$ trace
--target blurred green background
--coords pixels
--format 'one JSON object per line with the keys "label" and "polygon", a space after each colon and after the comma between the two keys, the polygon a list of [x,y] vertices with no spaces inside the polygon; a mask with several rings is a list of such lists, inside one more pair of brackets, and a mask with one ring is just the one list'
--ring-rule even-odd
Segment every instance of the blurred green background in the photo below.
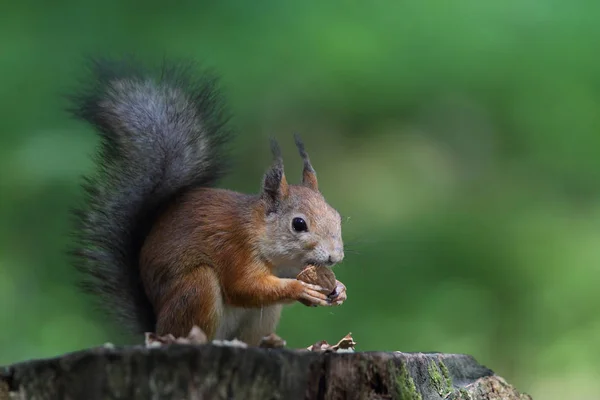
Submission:
{"label": "blurred green background", "polygon": [[240,131],[235,154],[239,168],[221,185],[243,191],[258,191],[261,175],[270,163],[267,136],[276,135],[283,146],[289,180],[299,180],[301,165],[293,146],[292,131],[303,134],[326,197],[346,218],[344,235],[349,249],[346,260],[335,272],[347,284],[349,299],[341,308],[311,309],[296,304],[285,311],[278,333],[292,346],[304,347],[324,338],[332,343],[351,331],[361,350],[439,351],[469,353],[537,399],[590,399],[600,391],[597,366],[600,353],[600,144],[600,3],[591,1],[448,1],[301,2],[187,1],[170,4],[163,1],[64,1],[49,3],[23,1],[4,5],[0,27],[1,71],[0,106],[0,364],[55,355],[107,342],[121,343],[126,339],[74,288],[74,274],[63,252],[70,240],[68,210],[80,200],[79,177],[90,170],[96,139],[90,128],[67,117],[61,95],[76,83],[85,55],[134,53],[153,62],[165,57],[192,57],[219,71]]}

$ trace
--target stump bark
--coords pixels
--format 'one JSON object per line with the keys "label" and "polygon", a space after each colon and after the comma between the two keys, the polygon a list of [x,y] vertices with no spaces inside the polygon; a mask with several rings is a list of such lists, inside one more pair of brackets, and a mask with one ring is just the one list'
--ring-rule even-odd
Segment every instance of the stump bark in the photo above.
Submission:
{"label": "stump bark", "polygon": [[173,345],[156,348],[138,346],[114,348],[109,346],[80,351],[49,359],[27,361],[2,368],[0,372],[0,400],[17,399],[208,399],[238,399],[249,400],[286,399],[360,400],[383,399],[429,400],[450,399],[523,400],[532,398],[519,392],[489,369],[479,364],[471,356],[456,354],[384,352],[320,353],[299,350],[279,349],[244,348],[211,344],[201,345]]}

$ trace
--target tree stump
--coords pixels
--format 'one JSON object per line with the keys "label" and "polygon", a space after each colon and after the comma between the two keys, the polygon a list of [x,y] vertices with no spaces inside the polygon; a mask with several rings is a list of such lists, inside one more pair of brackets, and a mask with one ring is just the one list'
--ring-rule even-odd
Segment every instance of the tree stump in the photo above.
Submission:
{"label": "tree stump", "polygon": [[116,347],[108,346],[84,350],[49,359],[27,361],[2,368],[0,372],[0,400],[21,399],[219,399],[267,400],[274,399],[372,400],[377,399],[429,400],[448,399],[474,400],[483,399],[524,400],[532,397],[520,393],[489,369],[477,363],[475,359],[467,355],[431,353],[371,352],[339,353],[281,349],[246,348],[214,344],[194,345],[173,344],[156,348],[141,346]]}

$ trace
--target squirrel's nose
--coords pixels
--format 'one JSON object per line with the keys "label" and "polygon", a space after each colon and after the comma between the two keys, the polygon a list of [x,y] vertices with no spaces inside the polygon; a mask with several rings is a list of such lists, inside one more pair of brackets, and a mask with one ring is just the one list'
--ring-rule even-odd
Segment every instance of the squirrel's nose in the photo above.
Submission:
{"label": "squirrel's nose", "polygon": [[344,257],[344,255],[343,251],[339,251],[339,252],[330,253],[329,257],[328,258],[328,263],[329,265],[333,265],[338,263],[342,261]]}

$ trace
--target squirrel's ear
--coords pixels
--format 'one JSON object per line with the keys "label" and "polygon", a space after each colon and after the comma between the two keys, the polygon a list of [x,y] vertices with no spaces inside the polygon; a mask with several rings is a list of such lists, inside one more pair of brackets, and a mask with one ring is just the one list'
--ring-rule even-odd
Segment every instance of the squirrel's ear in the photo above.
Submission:
{"label": "squirrel's ear", "polygon": [[288,197],[289,191],[289,187],[284,172],[283,160],[282,159],[280,147],[275,139],[271,138],[271,149],[274,159],[273,163],[264,176],[263,182],[262,195],[266,201],[268,206],[268,213],[276,210],[280,201]]}
{"label": "squirrel's ear", "polygon": [[295,142],[304,165],[303,170],[303,175],[302,184],[307,187],[315,191],[318,191],[318,183],[316,173],[311,164],[310,160],[300,137],[298,133],[294,134]]}

